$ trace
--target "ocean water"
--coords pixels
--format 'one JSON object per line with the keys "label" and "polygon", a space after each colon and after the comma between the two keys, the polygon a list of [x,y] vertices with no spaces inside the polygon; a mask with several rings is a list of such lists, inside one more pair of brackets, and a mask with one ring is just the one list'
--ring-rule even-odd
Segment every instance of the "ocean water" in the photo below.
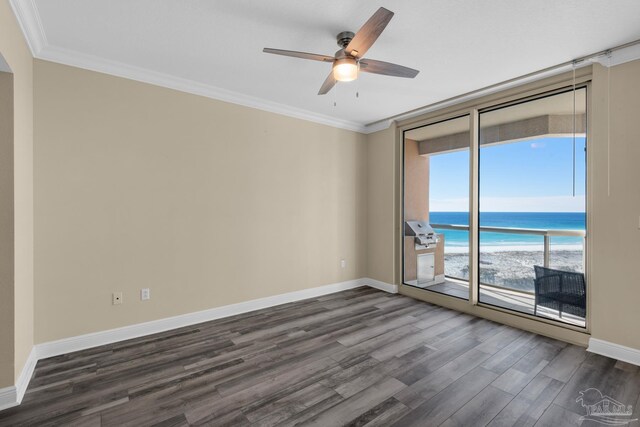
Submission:
{"label": "ocean water", "polygon": [[[538,229],[552,229],[585,230],[586,213],[563,212],[559,213],[545,212],[480,212],[480,226]],[[543,245],[543,237],[534,235],[480,232],[480,247],[515,247],[538,246]],[[469,214],[465,212],[430,212],[430,220],[432,224],[444,224],[469,225]],[[467,247],[469,239],[468,231],[446,230],[435,230],[445,235],[445,247],[453,249],[457,247]],[[551,245],[556,247],[560,245],[571,247],[576,247],[582,244],[582,237],[557,236],[559,237],[551,237]]]}

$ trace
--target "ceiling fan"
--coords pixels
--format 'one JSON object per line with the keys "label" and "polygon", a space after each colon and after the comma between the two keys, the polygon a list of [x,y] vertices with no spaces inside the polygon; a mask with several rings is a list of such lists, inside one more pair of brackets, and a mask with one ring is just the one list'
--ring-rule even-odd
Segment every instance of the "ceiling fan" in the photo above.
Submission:
{"label": "ceiling fan", "polygon": [[395,14],[381,6],[362,27],[358,32],[344,31],[337,35],[337,42],[341,49],[336,52],[335,56],[331,56],[279,49],[264,48],[262,52],[325,62],[333,63],[332,71],[321,86],[318,95],[323,95],[329,92],[338,81],[347,82],[357,79],[358,71],[397,77],[414,78],[420,71],[388,62],[363,58],[364,55],[377,39]]}

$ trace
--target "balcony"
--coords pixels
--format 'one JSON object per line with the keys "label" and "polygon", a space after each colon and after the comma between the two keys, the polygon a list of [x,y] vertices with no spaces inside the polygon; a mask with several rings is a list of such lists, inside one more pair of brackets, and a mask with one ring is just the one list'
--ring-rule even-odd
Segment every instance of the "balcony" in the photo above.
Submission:
{"label": "balcony", "polygon": [[[479,302],[523,313],[560,321],[573,325],[585,327],[585,318],[568,313],[560,313],[556,310],[540,306],[535,310],[534,274],[533,265],[540,265],[563,270],[583,272],[585,264],[585,230],[508,228],[504,227],[483,227],[479,228],[481,233],[480,264],[480,285]],[[425,289],[466,299],[469,295],[468,271],[447,269],[447,263],[459,265],[460,258],[466,259],[468,265],[468,252],[452,251],[450,247],[445,247],[445,282],[424,286]],[[483,251],[482,240],[482,233],[514,234],[540,236],[541,244],[527,247],[526,252],[510,249],[489,252]],[[579,237],[581,244],[579,248],[575,248],[569,252],[561,246],[552,245],[553,237]],[[446,234],[447,230],[469,232],[469,226],[448,224],[430,224],[437,232]],[[495,272],[502,269],[500,277],[495,277]]]}

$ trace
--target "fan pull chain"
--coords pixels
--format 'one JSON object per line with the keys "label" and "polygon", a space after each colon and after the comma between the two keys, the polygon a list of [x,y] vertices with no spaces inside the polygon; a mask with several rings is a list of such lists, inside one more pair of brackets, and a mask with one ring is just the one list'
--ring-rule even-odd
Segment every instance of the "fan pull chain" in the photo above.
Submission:
{"label": "fan pull chain", "polygon": [[359,77],[360,71],[360,61],[357,61],[357,69],[356,88],[356,97],[358,100],[359,96]]}

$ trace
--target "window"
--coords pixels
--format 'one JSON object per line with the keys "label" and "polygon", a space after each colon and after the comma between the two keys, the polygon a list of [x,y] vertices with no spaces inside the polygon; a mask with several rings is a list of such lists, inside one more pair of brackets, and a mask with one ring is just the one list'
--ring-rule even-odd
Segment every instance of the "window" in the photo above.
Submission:
{"label": "window", "polygon": [[[586,172],[586,88],[570,91],[480,113],[479,170],[479,302],[525,313],[554,319],[581,326],[585,325],[586,303],[586,291],[582,277],[568,273],[583,273],[584,248],[583,244],[586,233],[586,206],[585,202]],[[539,279],[537,288],[535,266],[553,268],[553,271],[538,269],[538,277],[545,270],[550,279]],[[570,289],[567,284],[560,290],[563,280],[576,282],[575,289]]]}
{"label": "window", "polygon": [[[405,182],[404,207],[406,227],[404,250],[405,283],[425,289],[465,299],[469,297],[469,144],[470,138],[468,115],[417,128],[405,133],[404,148]],[[411,224],[415,221],[422,221],[433,226],[437,239],[426,248],[411,231]]]}
{"label": "window", "polygon": [[[403,142],[404,188],[403,284],[467,300],[471,303],[508,310],[585,328],[586,307],[585,253],[586,219],[586,107],[587,89],[584,85],[484,109],[411,129],[405,130]],[[429,230],[430,225],[437,238],[432,241],[421,241],[421,231]]]}

